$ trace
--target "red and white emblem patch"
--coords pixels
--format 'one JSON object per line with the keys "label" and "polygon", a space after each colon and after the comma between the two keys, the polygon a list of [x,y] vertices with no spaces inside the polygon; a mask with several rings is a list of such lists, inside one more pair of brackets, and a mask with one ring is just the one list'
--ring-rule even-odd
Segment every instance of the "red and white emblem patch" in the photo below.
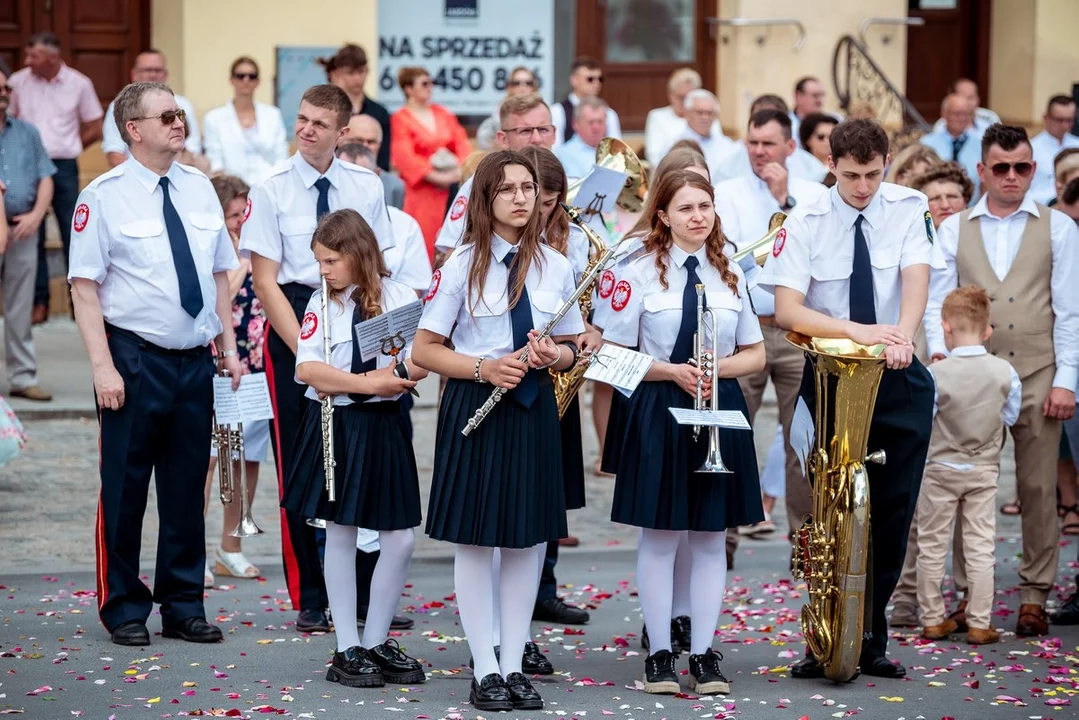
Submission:
{"label": "red and white emblem patch", "polygon": [[80,232],[84,230],[88,223],[90,215],[90,210],[87,204],[83,203],[78,206],[74,214],[73,223],[73,227],[76,232]]}
{"label": "red and white emblem patch", "polygon": [[773,244],[772,253],[773,257],[778,257],[784,248],[787,235],[786,228],[780,228],[777,233]]}
{"label": "red and white emblem patch", "polygon": [[451,208],[450,215],[450,220],[455,221],[459,220],[464,215],[467,208],[468,200],[467,196],[461,196],[456,199]]}
{"label": "red and white emblem patch", "polygon": [[612,294],[611,303],[612,309],[617,312],[622,310],[628,305],[632,292],[631,284],[624,280],[620,280],[615,286]]}
{"label": "red and white emblem patch", "polygon": [[441,276],[441,270],[435,270],[432,277],[431,282],[427,291],[423,298],[425,302],[431,300],[436,294],[440,284]]}
{"label": "red and white emblem patch", "polygon": [[616,277],[611,270],[605,270],[601,276],[598,293],[601,298],[606,299],[610,297],[614,290]]}
{"label": "red and white emblem patch", "polygon": [[244,213],[243,217],[243,221],[246,222],[250,215],[252,208],[252,201],[250,196],[248,196]]}
{"label": "red and white emblem patch", "polygon": [[301,331],[300,336],[302,340],[307,340],[311,338],[317,330],[318,324],[318,316],[313,312],[306,312],[301,325]]}

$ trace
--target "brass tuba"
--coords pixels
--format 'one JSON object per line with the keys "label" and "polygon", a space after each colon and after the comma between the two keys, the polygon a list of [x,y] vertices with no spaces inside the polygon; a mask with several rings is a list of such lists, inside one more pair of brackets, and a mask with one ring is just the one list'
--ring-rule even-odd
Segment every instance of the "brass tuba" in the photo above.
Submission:
{"label": "brass tuba", "polygon": [[802,611],[802,626],[808,649],[823,667],[825,676],[836,683],[849,681],[856,673],[862,646],[870,531],[870,500],[866,462],[885,463],[883,450],[867,454],[868,436],[878,388],[884,369],[883,345],[865,347],[848,340],[814,338],[790,332],[786,340],[804,351],[813,368],[816,396],[814,416],[815,445],[807,466],[813,492],[813,512],[797,532],[793,574],[807,583],[809,598]]}
{"label": "brass tuba", "polygon": [[772,252],[776,237],[786,218],[786,214],[782,212],[776,212],[770,217],[768,231],[763,237],[744,248],[739,249],[732,254],[732,259],[737,262],[751,254],[758,266],[764,266],[768,256]]}

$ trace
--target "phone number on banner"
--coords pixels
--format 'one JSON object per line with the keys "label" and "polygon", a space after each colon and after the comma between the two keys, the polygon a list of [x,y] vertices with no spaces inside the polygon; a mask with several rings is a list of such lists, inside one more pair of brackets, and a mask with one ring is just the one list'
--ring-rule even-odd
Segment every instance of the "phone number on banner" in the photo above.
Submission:
{"label": "phone number on banner", "polygon": [[[497,67],[493,72],[477,66],[467,67],[455,66],[449,67],[443,66],[436,68],[430,68],[432,84],[442,90],[463,91],[463,90],[480,91],[486,88],[501,92],[505,91],[511,67]],[[397,68],[385,67],[380,77],[380,89],[384,92],[392,91],[397,85]],[[542,85],[538,67],[529,69]]]}

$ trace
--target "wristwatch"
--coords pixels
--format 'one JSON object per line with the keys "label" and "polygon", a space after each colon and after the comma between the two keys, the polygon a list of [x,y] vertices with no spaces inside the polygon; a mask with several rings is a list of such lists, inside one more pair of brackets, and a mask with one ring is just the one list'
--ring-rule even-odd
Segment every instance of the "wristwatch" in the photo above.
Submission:
{"label": "wristwatch", "polygon": [[781,206],[781,211],[788,212],[796,206],[796,202],[793,196],[788,195],[786,202]]}

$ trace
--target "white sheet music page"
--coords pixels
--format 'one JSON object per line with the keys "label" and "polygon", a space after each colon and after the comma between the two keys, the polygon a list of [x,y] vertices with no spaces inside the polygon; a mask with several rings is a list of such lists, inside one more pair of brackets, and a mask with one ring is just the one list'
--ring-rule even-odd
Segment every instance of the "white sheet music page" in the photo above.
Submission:
{"label": "white sheet music page", "polygon": [[612,385],[627,396],[631,395],[642,380],[654,361],[652,357],[629,349],[605,343],[593,358],[585,374],[585,378]]}
{"label": "white sheet music page", "polygon": [[389,355],[393,349],[402,350],[406,344],[414,340],[423,309],[423,303],[417,299],[416,301],[355,325],[356,337],[359,341],[361,358],[366,362],[383,354]]}

